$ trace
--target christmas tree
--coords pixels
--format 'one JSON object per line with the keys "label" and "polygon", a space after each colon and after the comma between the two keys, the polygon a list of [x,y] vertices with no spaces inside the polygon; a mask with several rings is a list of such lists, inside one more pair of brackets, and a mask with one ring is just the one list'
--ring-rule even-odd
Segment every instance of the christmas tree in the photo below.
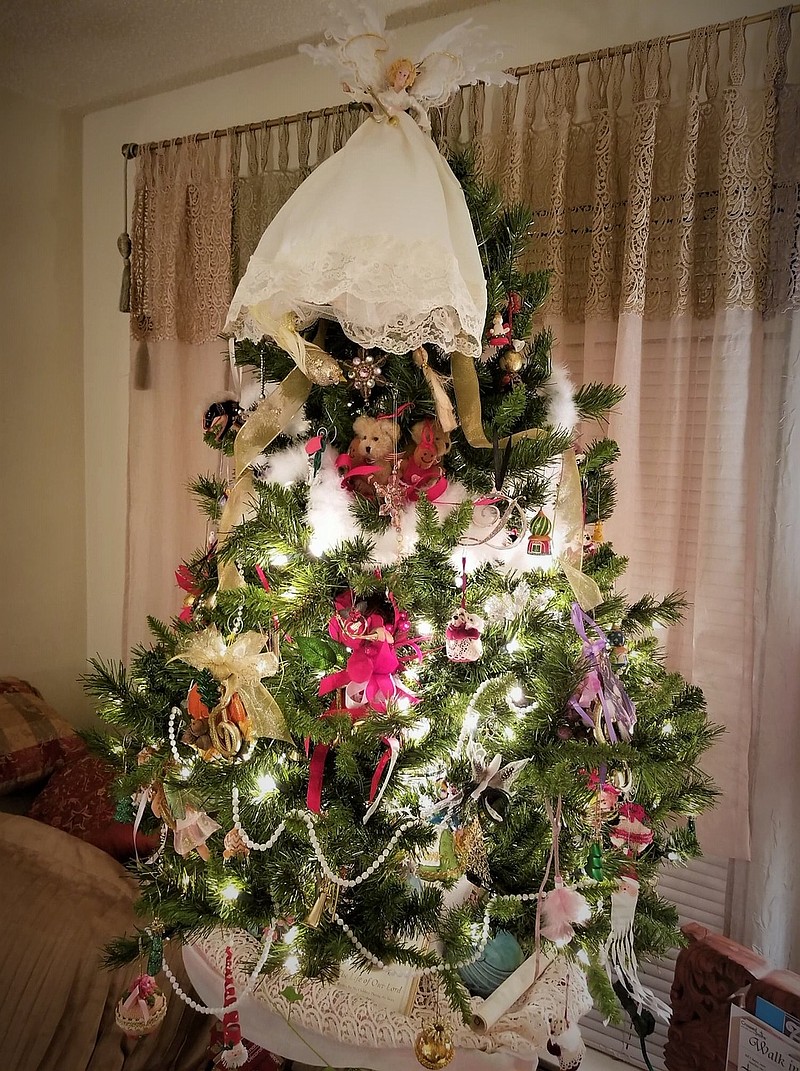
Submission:
{"label": "christmas tree", "polygon": [[[470,335],[464,314],[446,342],[439,317],[377,313],[383,347],[357,325],[376,313],[351,297],[346,314],[307,289],[307,302],[283,319],[251,299],[234,303],[236,364],[259,381],[261,400],[248,411],[229,398],[210,407],[204,422],[207,442],[221,452],[218,475],[199,478],[192,487],[209,520],[209,543],[178,570],[187,606],[170,626],[151,619],[153,644],[135,651],[129,669],[96,661],[87,685],[116,732],[92,740],[118,768],[120,811],[136,809],[143,829],[161,829],[160,851],[139,866],[143,929],[114,943],[109,962],[127,962],[167,940],[185,940],[219,926],[273,934],[277,920],[293,920],[288,941],[265,944],[260,969],[336,982],[344,960],[368,970],[403,964],[437,977],[453,1008],[470,1015],[469,994],[485,996],[532,954],[559,952],[584,964],[597,1005],[614,1016],[617,1000],[663,1011],[637,978],[636,956],[661,954],[678,941],[676,912],[655,891],[659,866],[699,855],[693,819],[714,800],[714,788],[697,764],[718,730],[707,721],[702,693],[664,666],[652,628],[680,620],[681,596],[627,598],[620,586],[626,562],[603,537],[603,523],[614,510],[616,444],[601,433],[606,416],[622,397],[620,388],[591,382],[576,389],[551,359],[552,337],[540,321],[549,275],[523,267],[532,214],[524,205],[505,205],[466,155],[451,160],[486,287],[479,328]],[[432,144],[391,96],[376,95],[369,84],[375,115],[355,136],[410,137]],[[364,250],[371,277],[383,270],[379,252]],[[398,83],[398,60],[384,78],[395,95]],[[398,297],[384,286],[383,304]]]}

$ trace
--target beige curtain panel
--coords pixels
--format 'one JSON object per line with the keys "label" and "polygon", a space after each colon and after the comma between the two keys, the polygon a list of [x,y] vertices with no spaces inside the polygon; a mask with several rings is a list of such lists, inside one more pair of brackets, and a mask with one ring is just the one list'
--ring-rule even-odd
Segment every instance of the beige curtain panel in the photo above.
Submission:
{"label": "beige curtain panel", "polygon": [[[441,148],[471,143],[487,176],[498,180],[507,198],[525,200],[536,214],[528,262],[552,270],[552,292],[543,319],[555,329],[557,352],[578,379],[622,382],[628,390],[609,430],[621,445],[618,510],[608,534],[632,562],[624,580],[628,592],[685,590],[694,607],[685,624],[665,636],[668,658],[707,691],[711,714],[729,729],[708,763],[726,793],[703,831],[707,849],[720,856],[753,856],[749,873],[761,881],[760,911],[746,906],[748,882],[743,882],[741,933],[785,963],[800,946],[789,926],[775,924],[793,887],[800,791],[794,769],[800,748],[800,581],[791,543],[800,508],[793,426],[798,377],[798,223],[800,219],[800,81],[797,48],[791,44],[791,8],[770,15],[525,69],[515,86],[467,89],[432,119]],[[145,533],[167,498],[181,498],[187,478],[214,463],[189,448],[163,472],[168,438],[200,443],[201,385],[223,387],[226,374],[218,333],[235,283],[264,228],[311,168],[340,146],[365,115],[350,107],[139,150],[133,234],[132,320],[136,377],[132,382],[127,636],[138,640],[146,612],[172,616],[181,605],[171,571],[202,535],[178,517],[158,547]],[[150,353],[150,387],[136,347],[164,346],[165,355]],[[154,366],[162,362],[165,381],[161,395]]]}

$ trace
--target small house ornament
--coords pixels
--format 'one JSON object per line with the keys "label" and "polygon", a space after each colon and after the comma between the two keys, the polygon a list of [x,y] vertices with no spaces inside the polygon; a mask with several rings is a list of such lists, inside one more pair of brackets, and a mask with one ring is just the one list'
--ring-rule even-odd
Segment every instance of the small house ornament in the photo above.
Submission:
{"label": "small house ornament", "polygon": [[543,511],[539,510],[531,522],[527,553],[531,555],[543,556],[551,554],[551,535],[552,525],[549,519]]}

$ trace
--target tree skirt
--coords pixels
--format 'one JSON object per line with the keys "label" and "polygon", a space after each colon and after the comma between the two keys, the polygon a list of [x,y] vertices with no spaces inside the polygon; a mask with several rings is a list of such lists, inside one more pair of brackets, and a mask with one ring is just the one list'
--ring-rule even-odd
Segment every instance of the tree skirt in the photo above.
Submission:
{"label": "tree skirt", "polygon": [[[282,972],[266,977],[254,992],[240,999],[239,1014],[243,1036],[276,1053],[305,1064],[393,1071],[408,1071],[417,1066],[413,1044],[422,1026],[436,1017],[436,1007],[432,983],[423,977],[410,1014],[386,1010],[368,998],[328,984],[307,980],[300,983]],[[582,1041],[567,1045],[566,1025],[576,1023],[592,1006],[584,975],[576,966],[558,958],[547,965],[542,975],[484,1032],[475,1031],[450,1014],[456,1055],[449,1067],[454,1071],[532,1071],[551,1038],[561,1045],[561,1067],[578,1068],[583,1052]],[[182,949],[187,972],[200,997],[212,1008],[222,1004],[225,949],[229,945],[234,951],[234,978],[240,991],[260,952],[259,941],[242,931],[219,931]],[[471,1002],[476,1021],[493,1016],[483,1014],[489,1003],[475,996]],[[280,993],[289,985],[297,985],[303,999],[290,1005]],[[441,1008],[448,1007],[445,998],[440,999]]]}

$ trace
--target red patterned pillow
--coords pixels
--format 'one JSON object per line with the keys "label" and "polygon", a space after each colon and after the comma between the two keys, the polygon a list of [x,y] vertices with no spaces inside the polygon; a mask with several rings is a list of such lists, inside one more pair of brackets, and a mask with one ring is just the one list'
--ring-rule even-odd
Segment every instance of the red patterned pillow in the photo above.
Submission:
{"label": "red patterned pillow", "polygon": [[70,726],[44,700],[40,693],[26,681],[11,677],[0,678],[0,796],[44,779],[70,756],[84,751],[85,745]]}
{"label": "red patterned pillow", "polygon": [[87,753],[68,763],[54,774],[32,804],[29,816],[93,844],[119,860],[124,861],[134,856],[137,849],[140,857],[148,857],[159,844],[158,834],[150,836],[137,832],[134,845],[133,823],[121,823],[114,820],[115,806],[110,789],[113,773],[112,768],[96,756]]}

